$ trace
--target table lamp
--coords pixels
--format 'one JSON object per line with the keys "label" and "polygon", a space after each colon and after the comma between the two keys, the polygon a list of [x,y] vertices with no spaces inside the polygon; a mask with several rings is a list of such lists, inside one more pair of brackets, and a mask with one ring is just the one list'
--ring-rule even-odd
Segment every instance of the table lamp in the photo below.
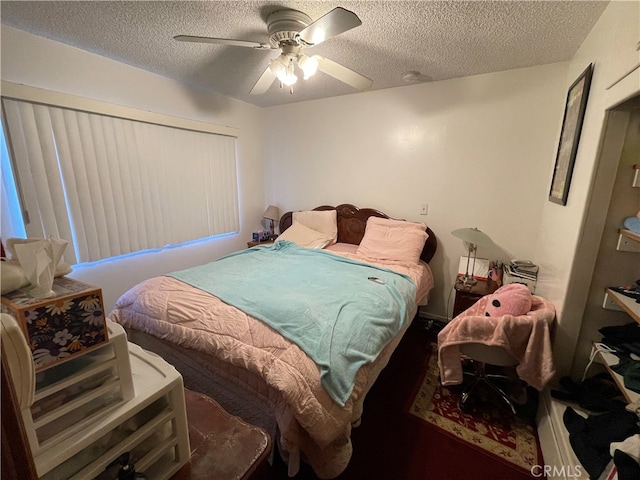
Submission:
{"label": "table lamp", "polygon": [[279,214],[279,209],[273,205],[269,205],[263,214],[263,218],[264,218],[270,221],[270,240],[273,240],[275,238],[274,229],[274,223],[279,220],[280,215]]}
{"label": "table lamp", "polygon": [[[454,230],[451,234],[463,240],[464,243],[468,250],[467,262],[465,275],[459,280],[466,286],[476,285],[477,281],[474,277],[474,273],[477,249],[478,246],[488,246],[493,244],[492,240],[484,233],[475,227],[473,228],[465,228]],[[469,273],[469,268],[470,258],[473,253],[473,263],[471,273]]]}

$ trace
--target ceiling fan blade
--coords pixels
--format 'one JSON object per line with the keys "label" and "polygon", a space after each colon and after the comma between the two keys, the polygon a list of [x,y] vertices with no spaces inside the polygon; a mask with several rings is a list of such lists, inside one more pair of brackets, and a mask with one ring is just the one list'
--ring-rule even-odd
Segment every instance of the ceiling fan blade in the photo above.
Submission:
{"label": "ceiling fan blade", "polygon": [[314,56],[318,61],[318,70],[319,70],[359,90],[365,90],[370,88],[373,84],[372,80],[348,68],[325,57],[316,55]]}
{"label": "ceiling fan blade", "polygon": [[230,39],[184,35],[178,35],[174,37],[175,40],[184,42],[205,43],[228,45],[233,46],[246,47],[258,49],[274,49],[268,44],[249,41]]}
{"label": "ceiling fan blade", "polygon": [[268,66],[267,68],[258,80],[250,92],[251,95],[258,95],[263,94],[271,87],[272,83],[276,80],[276,76]]}
{"label": "ceiling fan blade", "polygon": [[309,46],[316,45],[331,37],[338,35],[346,31],[361,25],[362,23],[356,14],[341,7],[337,7],[310,24],[299,33],[297,37],[304,45]]}

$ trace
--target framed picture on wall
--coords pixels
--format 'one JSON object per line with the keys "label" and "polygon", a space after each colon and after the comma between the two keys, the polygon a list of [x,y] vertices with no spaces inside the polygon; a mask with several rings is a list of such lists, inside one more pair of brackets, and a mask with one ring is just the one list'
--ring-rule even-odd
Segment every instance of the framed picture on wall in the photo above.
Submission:
{"label": "framed picture on wall", "polygon": [[593,71],[593,64],[590,64],[569,88],[566,101],[562,126],[549,197],[550,202],[566,205],[573,170],[581,132]]}

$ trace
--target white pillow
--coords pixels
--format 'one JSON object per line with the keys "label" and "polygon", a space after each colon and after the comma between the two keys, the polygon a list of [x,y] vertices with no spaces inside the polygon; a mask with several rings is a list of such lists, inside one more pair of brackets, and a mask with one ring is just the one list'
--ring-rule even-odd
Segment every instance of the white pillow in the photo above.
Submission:
{"label": "white pillow", "polygon": [[321,211],[307,211],[293,212],[293,223],[300,223],[307,227],[330,236],[332,240],[330,244],[336,243],[338,234],[336,217],[337,213],[336,210],[325,210]]}
{"label": "white pillow", "polygon": [[290,227],[277,237],[276,242],[284,240],[287,240],[295,243],[301,247],[310,248],[323,248],[332,243],[334,238],[316,230],[310,228],[299,222],[294,222]]}

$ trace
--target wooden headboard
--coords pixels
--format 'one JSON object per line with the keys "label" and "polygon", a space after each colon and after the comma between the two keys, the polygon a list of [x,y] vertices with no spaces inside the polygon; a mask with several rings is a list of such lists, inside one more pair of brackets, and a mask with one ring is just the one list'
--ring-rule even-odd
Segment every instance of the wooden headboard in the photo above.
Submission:
{"label": "wooden headboard", "polygon": [[[367,220],[370,216],[374,216],[384,218],[391,218],[378,210],[367,208],[359,208],[350,204],[343,204],[336,207],[323,205],[315,208],[312,210],[336,210],[337,216],[338,242],[358,245],[361,241],[364,235]],[[431,260],[434,255],[437,248],[437,239],[433,231],[427,226],[428,237],[421,255],[421,259],[427,263]],[[293,219],[293,212],[286,212],[280,219],[279,227],[281,233],[291,226]]]}

